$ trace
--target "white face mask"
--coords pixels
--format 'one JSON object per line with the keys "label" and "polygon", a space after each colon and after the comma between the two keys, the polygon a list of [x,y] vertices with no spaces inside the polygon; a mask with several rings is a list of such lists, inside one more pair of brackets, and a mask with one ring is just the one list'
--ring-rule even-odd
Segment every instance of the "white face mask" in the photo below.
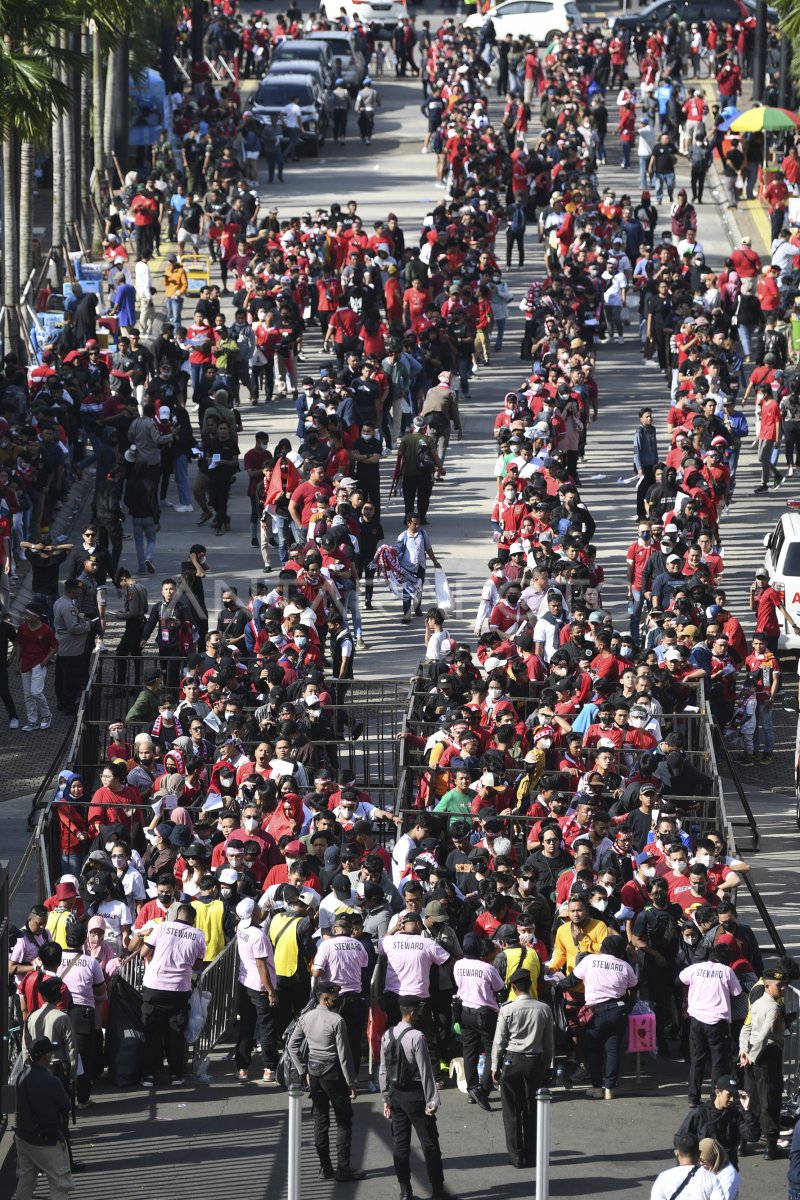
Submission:
{"label": "white face mask", "polygon": [[298,860],[291,858],[286,858],[286,867],[290,870],[295,866]]}
{"label": "white face mask", "polygon": [[648,879],[652,878],[656,875],[656,870],[654,866],[642,866],[640,869],[640,873],[644,879]]}
{"label": "white face mask", "polygon": [[672,864],[672,869],[675,874],[682,875],[687,873],[688,869],[688,862],[681,860]]}
{"label": "white face mask", "polygon": [[607,909],[607,900],[595,900],[592,906],[596,911],[603,912]]}
{"label": "white face mask", "polygon": [[707,853],[698,852],[695,858],[695,862],[706,866],[710,865],[711,861],[711,856]]}
{"label": "white face mask", "polygon": [[295,644],[299,647],[304,647],[307,643],[307,639],[304,637],[297,637],[295,640]]}
{"label": "white face mask", "polygon": [[258,826],[258,822],[256,818],[249,817],[251,818],[246,818],[242,821],[242,825],[245,830],[251,831],[255,830]]}
{"label": "white face mask", "polygon": [[537,741],[536,745],[538,749],[544,750],[549,749],[552,745],[552,739],[548,738],[542,738]]}
{"label": "white face mask", "polygon": [[167,709],[162,712],[162,719],[167,721],[171,721],[174,719],[175,713],[173,709]]}
{"label": "white face mask", "polygon": [[501,696],[502,692],[501,688],[490,688],[488,691],[489,698],[496,699]]}

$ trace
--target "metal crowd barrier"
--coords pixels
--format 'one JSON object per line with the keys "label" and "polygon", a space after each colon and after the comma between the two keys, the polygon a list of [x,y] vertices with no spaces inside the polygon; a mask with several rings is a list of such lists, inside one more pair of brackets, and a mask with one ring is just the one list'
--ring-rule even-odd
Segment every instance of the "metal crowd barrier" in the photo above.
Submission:
{"label": "metal crowd barrier", "polygon": [[11,1056],[10,1028],[12,1023],[12,1012],[7,965],[9,953],[10,905],[10,885],[9,866],[7,861],[0,861],[0,962],[1,966],[0,971],[0,1138],[5,1131],[8,1121],[8,1114],[14,1111],[13,1085],[8,1083],[12,1065]]}
{"label": "metal crowd barrier", "polygon": [[795,985],[790,985],[787,989],[785,999],[785,1012],[788,1018],[795,1017],[788,1023],[784,1043],[783,1063],[784,1087],[790,1107],[795,1108],[800,1100],[800,989]]}

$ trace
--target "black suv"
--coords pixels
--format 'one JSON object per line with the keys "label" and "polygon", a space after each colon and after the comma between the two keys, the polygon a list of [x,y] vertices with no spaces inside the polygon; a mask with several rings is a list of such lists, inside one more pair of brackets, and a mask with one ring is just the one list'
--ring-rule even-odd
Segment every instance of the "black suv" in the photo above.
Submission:
{"label": "black suv", "polygon": [[[661,26],[673,13],[688,26],[694,23],[702,24],[712,19],[719,25],[755,16],[756,5],[755,0],[656,0],[637,12],[629,12],[626,16],[616,18],[613,25],[614,31],[633,30],[640,24],[647,27]],[[772,22],[778,20],[778,14],[773,8],[767,8],[767,19]]]}

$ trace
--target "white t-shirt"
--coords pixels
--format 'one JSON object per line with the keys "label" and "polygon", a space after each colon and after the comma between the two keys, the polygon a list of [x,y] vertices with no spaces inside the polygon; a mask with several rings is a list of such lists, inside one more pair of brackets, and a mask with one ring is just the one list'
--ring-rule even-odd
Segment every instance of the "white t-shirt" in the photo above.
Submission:
{"label": "white t-shirt", "polygon": [[299,105],[293,102],[289,102],[282,110],[283,121],[286,128],[292,129],[300,127],[302,123],[302,111]]}
{"label": "white t-shirt", "polygon": [[[682,1200],[724,1200],[725,1194],[716,1176],[700,1166],[680,1194]],[[650,1200],[670,1200],[693,1168],[689,1166],[677,1166],[661,1173],[656,1179],[652,1187]]]}
{"label": "white t-shirt", "polygon": [[131,927],[133,922],[131,911],[127,904],[117,901],[103,901],[96,910],[96,915],[102,916],[106,923],[105,944],[112,946],[117,953],[121,956],[123,952],[122,941],[122,926]]}
{"label": "white t-shirt", "polygon": [[445,661],[445,656],[442,650],[442,645],[445,640],[449,639],[449,634],[447,630],[443,630],[440,632],[435,632],[430,636],[426,650],[426,661]]}

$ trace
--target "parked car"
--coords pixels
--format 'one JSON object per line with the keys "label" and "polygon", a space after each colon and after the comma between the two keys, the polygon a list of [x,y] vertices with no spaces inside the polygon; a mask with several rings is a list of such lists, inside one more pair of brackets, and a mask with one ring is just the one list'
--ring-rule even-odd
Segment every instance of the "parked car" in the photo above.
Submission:
{"label": "parked car", "polygon": [[306,147],[311,155],[315,156],[324,144],[328,123],[328,112],[325,98],[313,76],[268,74],[261,81],[250,109],[252,116],[263,123],[267,116],[278,122],[284,109],[295,97],[301,109],[302,119],[301,145]]}
{"label": "parked car", "polygon": [[275,76],[299,76],[312,77],[315,81],[318,89],[323,97],[327,99],[330,89],[330,82],[324,65],[312,59],[287,59],[271,63],[266,77]]}
{"label": "parked car", "polygon": [[326,3],[320,4],[320,13],[332,20],[338,18],[343,10],[349,21],[356,19],[362,24],[369,24],[391,30],[408,15],[406,7],[406,0],[325,0],[330,6],[330,12],[326,8]]}
{"label": "parked car", "polygon": [[[765,549],[764,566],[769,573],[770,581],[775,589],[781,596],[787,612],[800,624],[800,518],[800,501],[788,501],[787,511],[782,514],[771,534],[764,535],[763,544]],[[778,619],[780,626],[779,649],[800,652],[800,636],[790,630],[787,634],[784,618],[778,612]]]}
{"label": "parked car", "polygon": [[574,29],[583,29],[583,21],[576,4],[571,0],[505,0],[505,2],[490,8],[487,13],[473,13],[464,22],[465,27],[479,29],[486,20],[487,16],[491,16],[498,41],[510,33],[516,38],[530,38],[538,43],[547,45],[552,42],[557,34],[568,30],[568,18],[572,20]]}
{"label": "parked car", "polygon": [[334,78],[334,68],[331,52],[326,43],[322,42],[303,39],[291,39],[280,43],[274,47],[270,61],[270,70],[279,67],[292,68],[290,73],[296,73],[292,64],[306,62],[310,60],[319,64],[326,85],[330,85]]}
{"label": "parked car", "polygon": [[352,35],[348,31],[326,30],[310,32],[306,40],[313,42],[324,42],[328,47],[332,57],[334,79],[342,78],[350,91],[355,95],[368,71],[364,55]]}
{"label": "parked car", "polygon": [[[651,4],[637,11],[615,18],[613,25],[614,30],[633,30],[640,24],[647,29],[663,24],[674,12],[680,21],[688,25],[695,23],[702,24],[713,19],[717,25],[727,22],[735,22],[755,15],[757,0],[655,0]],[[768,21],[776,21],[780,18],[774,9],[768,8]]]}

